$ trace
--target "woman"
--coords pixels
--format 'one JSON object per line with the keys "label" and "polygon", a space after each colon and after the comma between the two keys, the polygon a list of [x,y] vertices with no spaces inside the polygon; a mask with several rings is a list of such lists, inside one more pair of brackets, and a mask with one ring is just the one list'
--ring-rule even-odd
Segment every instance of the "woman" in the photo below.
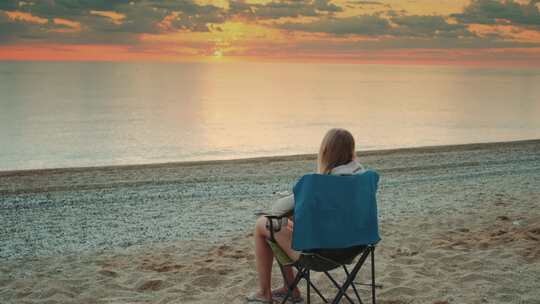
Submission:
{"label": "woman", "polygon": [[[318,155],[318,173],[322,174],[349,175],[362,173],[364,169],[356,160],[354,137],[345,129],[332,129],[327,132],[322,141]],[[272,299],[277,300],[282,299],[287,292],[287,287],[285,283],[283,288],[271,291],[271,274],[273,259],[273,254],[266,240],[269,236],[269,232],[266,228],[266,217],[260,217],[257,221],[254,235],[255,239],[255,246],[256,262],[259,280],[259,291],[247,297],[248,303],[272,303]],[[291,248],[293,224],[292,221],[287,221],[287,227],[274,234],[276,240],[280,246],[291,258],[297,259],[300,254]],[[272,214],[290,214],[294,209],[294,196],[292,195],[281,199],[276,202],[272,209]],[[285,274],[287,278],[287,282],[293,282],[294,278],[294,274],[291,267],[285,267]],[[299,290],[295,289],[290,300],[294,303],[302,302]]]}

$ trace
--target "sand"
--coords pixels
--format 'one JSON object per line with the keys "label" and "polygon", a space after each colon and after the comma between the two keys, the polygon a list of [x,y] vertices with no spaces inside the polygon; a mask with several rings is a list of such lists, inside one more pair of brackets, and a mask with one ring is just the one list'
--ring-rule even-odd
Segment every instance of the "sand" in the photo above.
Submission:
{"label": "sand", "polygon": [[[267,208],[277,197],[287,194],[297,177],[315,169],[313,155],[243,160],[114,167],[0,172],[0,303],[242,303],[245,296],[257,287],[251,231],[254,220],[253,211]],[[379,196],[380,224],[382,240],[376,251],[376,280],[384,287],[377,291],[379,303],[540,303],[540,140],[532,141],[363,152],[359,154],[361,162],[382,174]],[[331,286],[322,276],[313,275],[326,293],[332,292]],[[273,282],[276,287],[280,284],[279,271],[275,266]],[[369,280],[367,273],[361,273],[359,281]]]}

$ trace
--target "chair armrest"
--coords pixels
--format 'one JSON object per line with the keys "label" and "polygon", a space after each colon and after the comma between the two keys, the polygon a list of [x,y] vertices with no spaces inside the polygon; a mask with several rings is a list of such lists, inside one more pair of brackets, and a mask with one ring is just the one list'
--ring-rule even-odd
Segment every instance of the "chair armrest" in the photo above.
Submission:
{"label": "chair armrest", "polygon": [[269,219],[274,219],[287,218],[291,215],[289,213],[283,214],[272,214],[267,212],[263,212],[259,211],[260,212],[255,212],[254,215],[259,216],[263,216]]}
{"label": "chair armrest", "polygon": [[[270,235],[269,239],[274,242],[276,242],[275,238],[274,236],[275,232],[279,232],[281,229],[283,219],[284,217],[287,222],[289,214],[274,214],[263,212],[255,212],[255,215],[259,216],[263,216],[267,218],[266,229],[270,231]],[[276,220],[276,222],[273,221]]]}

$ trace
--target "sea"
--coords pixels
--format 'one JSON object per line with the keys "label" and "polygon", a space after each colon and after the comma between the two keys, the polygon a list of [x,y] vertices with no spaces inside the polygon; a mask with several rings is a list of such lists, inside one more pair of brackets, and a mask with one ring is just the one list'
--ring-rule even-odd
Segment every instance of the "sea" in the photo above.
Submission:
{"label": "sea", "polygon": [[410,147],[536,139],[540,138],[540,68],[503,68],[447,66],[277,63],[131,63],[91,62],[0,62],[0,171],[33,169],[137,164],[245,158],[267,156],[316,153],[324,133],[334,127],[346,128],[353,133],[359,151]]}

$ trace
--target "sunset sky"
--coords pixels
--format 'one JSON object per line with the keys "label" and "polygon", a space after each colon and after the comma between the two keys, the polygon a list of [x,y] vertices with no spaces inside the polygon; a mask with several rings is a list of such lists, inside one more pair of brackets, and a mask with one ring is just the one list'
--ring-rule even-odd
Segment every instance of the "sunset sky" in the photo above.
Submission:
{"label": "sunset sky", "polygon": [[20,1],[2,0],[0,4],[0,60],[92,60],[115,61],[279,61],[369,63],[442,64],[519,66],[540,66],[540,0],[389,0],[367,1],[338,0],[330,1],[231,1],[99,0],[30,0]]}

